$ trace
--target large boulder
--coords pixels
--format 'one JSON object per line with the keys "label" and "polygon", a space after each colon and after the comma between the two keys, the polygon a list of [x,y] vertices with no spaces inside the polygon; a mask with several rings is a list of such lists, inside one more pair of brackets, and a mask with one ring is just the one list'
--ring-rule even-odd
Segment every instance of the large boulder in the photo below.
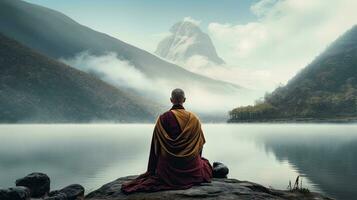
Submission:
{"label": "large boulder", "polygon": [[0,189],[0,200],[29,200],[30,198],[30,192],[28,188],[20,186],[17,187],[16,187],[5,189]]}
{"label": "large boulder", "polygon": [[16,181],[16,186],[23,186],[29,188],[31,196],[31,197],[36,198],[44,197],[45,196],[49,193],[50,189],[50,179],[46,174],[42,173],[34,172],[36,173],[32,173],[24,177],[17,180]]}
{"label": "large boulder", "polygon": [[84,187],[78,184],[72,184],[60,190],[51,191],[49,195],[50,196],[44,199],[46,200],[75,200],[84,199],[84,191],[85,191]]}
{"label": "large boulder", "polygon": [[267,188],[258,184],[246,181],[241,181],[234,179],[213,179],[211,183],[204,183],[186,190],[173,190],[150,193],[136,193],[128,195],[121,193],[121,186],[123,182],[132,180],[137,176],[130,176],[128,177],[123,177],[104,185],[97,190],[90,193],[86,196],[86,200],[160,200],[201,200],[199,199],[212,200],[218,199],[225,200],[240,199],[249,200],[253,199],[258,200],[268,199],[273,200],[314,200],[331,200],[328,198],[316,193],[305,193],[284,191]]}

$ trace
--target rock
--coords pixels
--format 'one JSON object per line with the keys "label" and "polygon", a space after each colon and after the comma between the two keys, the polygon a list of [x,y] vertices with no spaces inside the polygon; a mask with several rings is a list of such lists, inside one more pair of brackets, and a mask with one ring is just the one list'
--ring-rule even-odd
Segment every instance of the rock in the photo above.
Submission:
{"label": "rock", "polygon": [[16,186],[24,186],[28,188],[29,188],[31,196],[31,197],[36,198],[44,197],[45,196],[49,193],[50,189],[50,179],[46,174],[42,173],[32,173],[20,179],[16,180]]}
{"label": "rock", "polygon": [[56,195],[44,198],[44,200],[68,200],[66,194],[62,193],[60,193],[56,194]]}
{"label": "rock", "polygon": [[229,172],[229,170],[227,166],[222,163],[218,162],[214,162],[213,165],[213,177],[216,178],[227,178],[227,176]]}
{"label": "rock", "polygon": [[88,194],[85,199],[88,200],[158,200],[193,200],[193,199],[197,200],[201,199],[210,200],[219,199],[223,200],[234,199],[244,199],[249,200],[253,199],[257,200],[264,199],[285,200],[283,199],[296,200],[332,200],[317,193],[301,193],[270,189],[255,183],[233,179],[213,179],[211,183],[204,183],[198,186],[193,186],[192,188],[185,190],[173,190],[150,193],[137,193],[126,195],[121,192],[121,185],[123,182],[132,180],[137,176],[129,176],[127,177],[123,177],[104,185],[99,189]]}
{"label": "rock", "polygon": [[66,195],[62,193],[58,194],[54,195],[56,196],[48,197],[44,198],[44,200],[68,200]]}
{"label": "rock", "polygon": [[21,186],[17,186],[19,187],[15,187],[6,189],[0,189],[0,200],[29,200],[30,198],[30,192],[28,188]]}
{"label": "rock", "polygon": [[84,187],[78,184],[72,184],[60,190],[58,190],[50,192],[49,197],[45,198],[45,200],[73,200],[84,199],[84,191],[85,191]]}

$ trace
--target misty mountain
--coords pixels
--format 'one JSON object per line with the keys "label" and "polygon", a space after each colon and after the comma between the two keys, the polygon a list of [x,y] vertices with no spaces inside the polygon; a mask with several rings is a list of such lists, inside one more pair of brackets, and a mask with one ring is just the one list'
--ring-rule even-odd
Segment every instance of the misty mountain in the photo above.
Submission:
{"label": "misty mountain", "polygon": [[156,109],[149,106],[151,104],[135,96],[122,91],[84,72],[77,70],[45,56],[40,54],[29,48],[24,46],[19,43],[0,34],[0,122],[4,123],[25,122],[79,122],[102,121],[124,122],[135,121],[150,121],[154,120],[154,113],[151,112]]}
{"label": "misty mountain", "polygon": [[215,48],[210,37],[200,29],[198,25],[188,20],[184,20],[173,25],[170,29],[171,34],[162,40],[158,45],[155,53],[161,57],[174,62],[184,63],[194,56],[203,56],[209,61],[215,64],[224,64],[224,61],[218,56]]}
{"label": "misty mountain", "polygon": [[357,117],[357,26],[354,26],[330,45],[324,52],[317,57],[305,68],[289,81],[286,86],[280,87],[270,94],[266,95],[264,101],[259,103],[255,106],[236,108],[231,113],[232,121],[247,120],[251,119],[292,118],[331,118],[336,119],[349,117],[353,118]]}
{"label": "misty mountain", "polygon": [[188,71],[174,64],[165,61],[145,51],[105,34],[93,30],[76,22],[70,18],[59,12],[40,6],[32,4],[19,0],[2,0],[0,3],[0,32],[7,36],[11,37],[24,44],[46,55],[56,59],[62,58],[66,59],[74,57],[79,53],[87,51],[95,55],[102,55],[108,52],[112,52],[116,53],[119,59],[127,62],[141,72],[148,78],[158,80],[166,80],[173,86],[179,87],[183,84],[194,85],[198,88],[208,90],[212,92],[236,92],[241,87],[225,82],[211,79]]}

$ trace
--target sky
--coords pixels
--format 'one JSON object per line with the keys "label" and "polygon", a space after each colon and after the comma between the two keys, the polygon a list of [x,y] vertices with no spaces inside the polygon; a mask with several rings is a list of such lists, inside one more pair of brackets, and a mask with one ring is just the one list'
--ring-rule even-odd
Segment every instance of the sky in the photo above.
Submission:
{"label": "sky", "polygon": [[246,87],[264,91],[271,91],[280,84],[284,84],[309,63],[332,42],[349,29],[357,22],[357,12],[355,12],[357,1],[353,0],[222,0],[119,0],[63,0],[59,1],[49,0],[25,0],[27,1],[57,10],[67,15],[77,21],[98,31],[106,33],[126,42],[153,53],[160,40],[167,36],[169,28],[176,22],[188,17],[198,21],[201,29],[211,37],[219,55],[227,62],[225,67],[218,66],[208,68],[201,73],[214,78],[232,82]]}
{"label": "sky", "polygon": [[187,17],[191,17],[200,21],[202,30],[207,31],[209,23],[213,22],[222,23],[244,23],[257,18],[249,9],[252,3],[258,0],[59,0],[25,0],[28,2],[33,3],[57,10],[67,15],[80,23],[88,26],[96,30],[107,33],[117,38],[151,52],[155,50],[157,44],[163,36],[173,24]]}

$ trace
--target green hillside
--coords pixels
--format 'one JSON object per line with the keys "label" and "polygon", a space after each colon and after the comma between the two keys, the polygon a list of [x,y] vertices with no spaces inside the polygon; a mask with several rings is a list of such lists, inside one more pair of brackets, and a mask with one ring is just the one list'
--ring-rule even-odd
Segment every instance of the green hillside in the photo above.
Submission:
{"label": "green hillside", "polygon": [[289,120],[298,119],[336,119],[353,118],[357,117],[357,26],[354,27],[341,36],[334,42],[320,55],[311,63],[299,73],[284,86],[278,88],[270,94],[267,94],[262,101],[253,106],[240,107],[236,108],[229,112],[230,116],[230,122],[249,121],[266,121],[278,119],[285,119]]}
{"label": "green hillside", "polygon": [[148,121],[154,120],[153,107],[149,107],[150,103],[147,104],[144,100],[120,90],[88,74],[70,67],[38,53],[31,49],[24,46],[19,43],[0,34],[0,119],[0,123],[10,123],[21,122],[25,123],[72,122],[108,121],[117,122]]}

